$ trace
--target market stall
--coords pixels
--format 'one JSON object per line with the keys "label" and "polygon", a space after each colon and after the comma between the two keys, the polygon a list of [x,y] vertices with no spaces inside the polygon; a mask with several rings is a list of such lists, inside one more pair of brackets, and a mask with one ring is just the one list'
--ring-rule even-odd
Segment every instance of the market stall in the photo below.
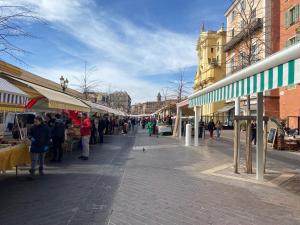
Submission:
{"label": "market stall", "polygon": [[34,112],[41,115],[46,118],[47,124],[53,118],[55,114],[62,114],[62,117],[67,126],[66,134],[65,149],[71,151],[75,143],[79,142],[80,138],[80,126],[81,120],[80,116],[81,112],[90,112],[90,107],[85,104],[80,100],[63,92],[58,92],[60,91],[50,89],[46,87],[31,83],[23,80],[8,76],[5,78],[12,82],[29,95],[30,100],[25,107],[27,112]]}
{"label": "market stall", "polygon": [[[12,128],[11,124],[6,122],[8,117],[9,113],[13,113],[20,112],[24,111],[24,106],[28,99],[27,94],[21,90],[4,79],[0,78],[0,103],[1,123],[0,146],[0,172],[5,173],[6,170],[10,170],[21,165],[30,164],[30,157],[28,145],[22,137],[24,136],[20,135],[21,138],[18,140],[13,139],[10,130]],[[21,133],[22,126],[17,121],[18,131]],[[12,117],[14,121],[15,121],[15,117]]]}

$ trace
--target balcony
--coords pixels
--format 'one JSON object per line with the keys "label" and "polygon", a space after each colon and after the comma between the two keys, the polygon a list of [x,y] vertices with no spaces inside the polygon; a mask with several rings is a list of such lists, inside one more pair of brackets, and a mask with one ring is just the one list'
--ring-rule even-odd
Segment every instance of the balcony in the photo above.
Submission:
{"label": "balcony", "polygon": [[224,47],[224,52],[227,52],[231,50],[238,44],[244,40],[246,37],[247,39],[247,35],[252,34],[257,31],[263,28],[263,21],[261,18],[257,18],[250,24],[249,25],[249,33],[245,31],[246,29],[243,30],[231,39]]}

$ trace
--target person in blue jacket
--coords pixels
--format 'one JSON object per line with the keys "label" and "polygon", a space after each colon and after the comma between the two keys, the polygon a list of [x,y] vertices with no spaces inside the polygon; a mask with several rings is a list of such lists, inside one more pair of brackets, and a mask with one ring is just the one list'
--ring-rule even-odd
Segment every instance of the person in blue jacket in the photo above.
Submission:
{"label": "person in blue jacket", "polygon": [[34,125],[31,129],[29,135],[29,137],[31,141],[31,146],[30,150],[31,154],[31,168],[29,171],[32,176],[35,175],[35,170],[37,162],[39,162],[39,173],[40,175],[44,175],[44,161],[46,152],[49,150],[49,147],[51,135],[49,127],[45,124],[41,116],[36,116],[34,120]]}

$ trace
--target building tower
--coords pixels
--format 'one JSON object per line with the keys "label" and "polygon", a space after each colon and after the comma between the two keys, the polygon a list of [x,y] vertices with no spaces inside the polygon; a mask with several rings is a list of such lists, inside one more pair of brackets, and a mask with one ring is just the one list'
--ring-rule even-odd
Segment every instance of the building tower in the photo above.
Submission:
{"label": "building tower", "polygon": [[[226,73],[226,56],[223,51],[223,47],[226,42],[226,33],[222,24],[221,28],[217,31],[204,31],[204,25],[202,25],[200,36],[197,43],[197,51],[198,65],[194,83],[194,90],[195,92],[205,88],[220,80],[224,78]],[[219,102],[208,104],[203,106],[202,111],[202,115],[204,116],[204,120],[209,120],[213,116],[217,114],[218,110],[224,107],[224,101]],[[222,120],[221,118],[218,119]]]}
{"label": "building tower", "polygon": [[161,97],[160,91],[157,96],[157,101],[160,102],[161,102],[162,95]]}

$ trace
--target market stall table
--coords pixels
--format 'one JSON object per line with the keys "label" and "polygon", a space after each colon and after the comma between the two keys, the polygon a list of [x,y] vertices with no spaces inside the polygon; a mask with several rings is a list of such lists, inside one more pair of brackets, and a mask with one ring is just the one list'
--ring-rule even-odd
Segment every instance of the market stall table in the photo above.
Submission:
{"label": "market stall table", "polygon": [[1,149],[0,150],[0,172],[1,170],[3,174],[4,173],[8,170],[12,170],[15,166],[16,168],[16,174],[17,172],[17,167],[21,165],[26,165],[31,163],[30,154],[28,145],[24,142],[23,142],[13,146],[8,146]]}
{"label": "market stall table", "polygon": [[173,133],[172,132],[172,129],[170,125],[160,124],[158,124],[158,133],[162,135],[169,134]]}

